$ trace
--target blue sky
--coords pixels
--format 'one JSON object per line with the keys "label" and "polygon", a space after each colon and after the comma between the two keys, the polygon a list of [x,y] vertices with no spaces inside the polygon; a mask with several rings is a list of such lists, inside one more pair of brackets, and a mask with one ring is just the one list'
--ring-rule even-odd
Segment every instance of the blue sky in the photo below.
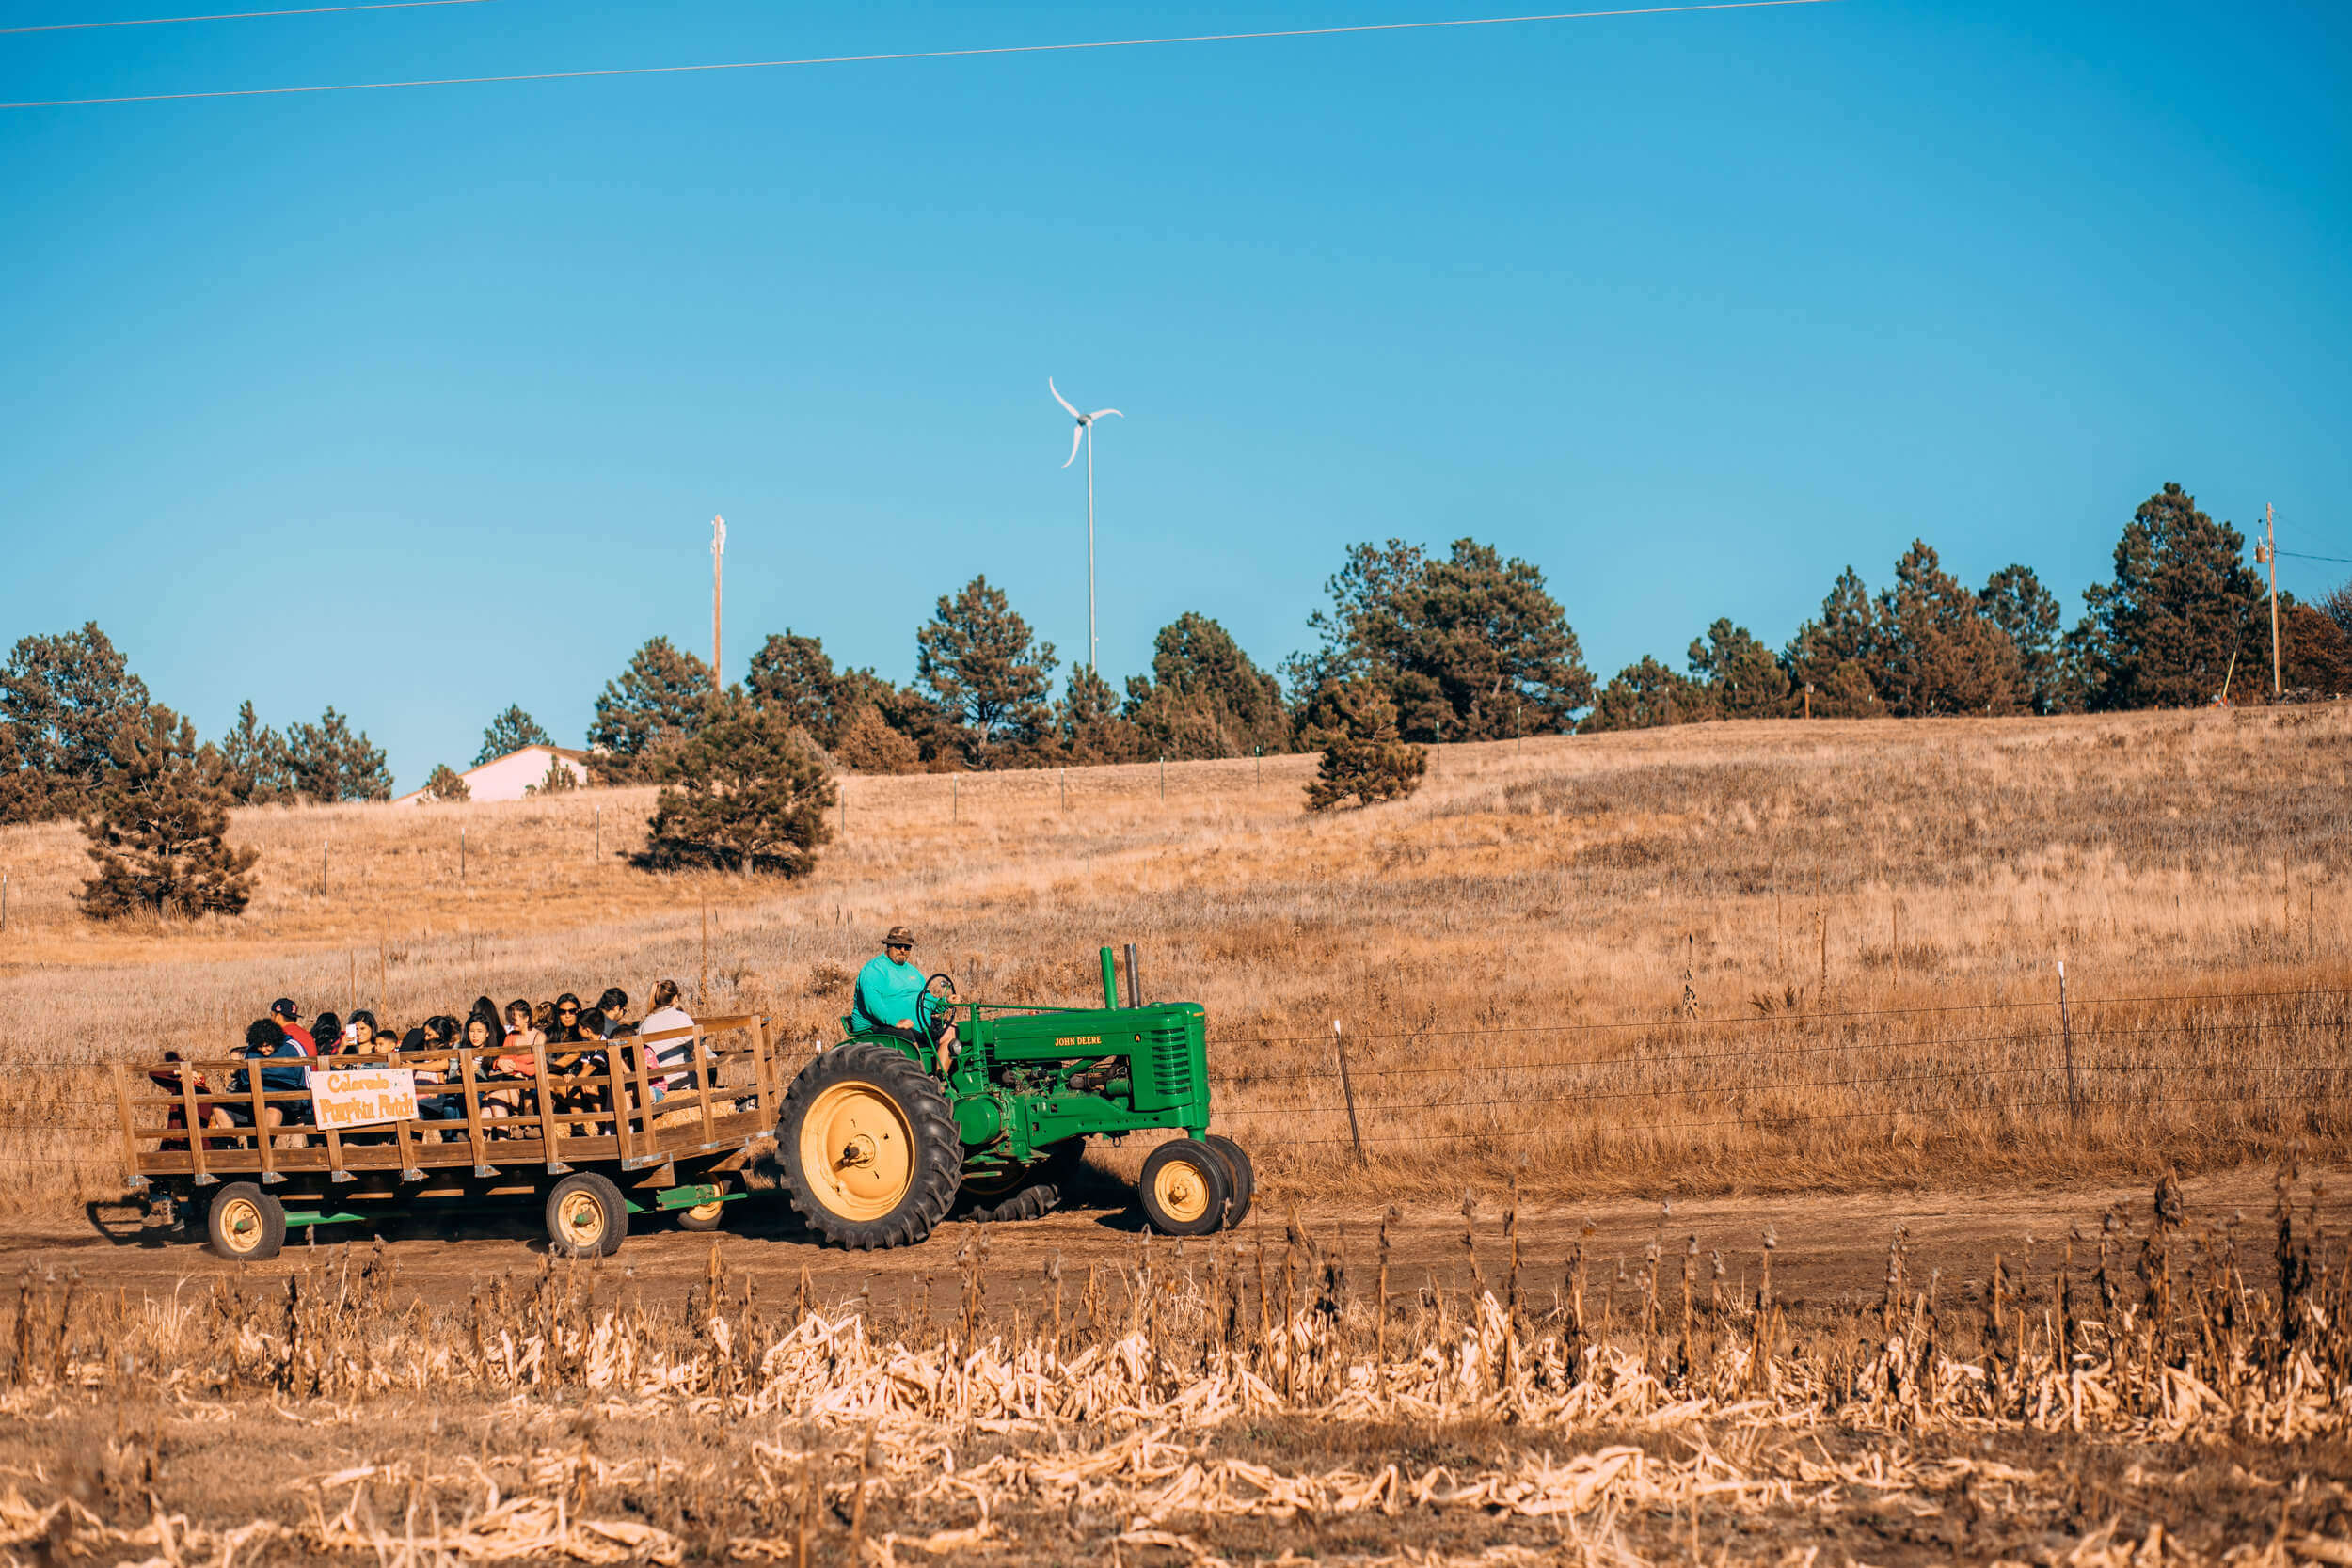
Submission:
{"label": "blue sky", "polygon": [[[708,517],[728,516],[728,674],[771,629],[818,633],[836,658],[910,676],[915,626],[938,596],[984,571],[1069,660],[1084,652],[1084,495],[1047,373],[1085,406],[1120,405],[1098,447],[1104,671],[1141,669],[1153,630],[1188,609],[1215,615],[1268,666],[1305,641],[1302,623],[1352,540],[1481,538],[1542,565],[1600,677],[1727,614],[1777,644],[1851,562],[1876,586],[1914,535],[1970,581],[2021,559],[2074,605],[2138,499],[2170,479],[2242,527],[2276,501],[2287,547],[2350,558],[2352,18],[2326,6],[1838,2],[1808,7],[1013,57],[0,112],[0,639],[100,621],[165,700],[216,735],[248,696],[278,723],[336,705],[385,744],[405,788],[438,761],[469,762],[486,719],[512,701],[576,742],[600,685],[652,633],[707,648]],[[739,0],[488,0],[430,8],[0,37],[0,99],[26,99],[956,47],[1478,15],[1440,4],[797,8]],[[0,0],[0,26],[174,13],[172,0]],[[2288,585],[2324,589],[2352,568],[2289,562]]]}

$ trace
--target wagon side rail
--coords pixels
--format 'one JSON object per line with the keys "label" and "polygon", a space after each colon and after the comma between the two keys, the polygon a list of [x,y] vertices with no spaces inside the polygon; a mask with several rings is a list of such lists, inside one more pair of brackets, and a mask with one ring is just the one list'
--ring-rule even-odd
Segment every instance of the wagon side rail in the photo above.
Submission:
{"label": "wagon side rail", "polygon": [[[737,1148],[773,1124],[779,1094],[771,1020],[755,1013],[702,1019],[691,1029],[532,1049],[527,1071],[501,1070],[498,1059],[521,1055],[502,1045],[337,1055],[318,1061],[230,1056],[113,1067],[123,1160],[135,1187],[158,1176],[187,1177],[202,1187],[228,1174],[257,1174],[265,1185],[283,1181],[289,1172],[324,1173],[336,1183],[371,1172],[394,1171],[406,1181],[421,1180],[427,1169],[469,1165],[477,1178],[532,1165],[559,1176],[578,1163],[613,1162],[629,1170],[665,1165],[678,1157]],[[407,1069],[417,1115],[351,1118],[348,1097],[336,1095],[338,1077],[371,1069]],[[305,1069],[307,1087],[271,1086],[262,1075]],[[675,1063],[651,1060],[674,1053],[681,1041],[687,1050]]]}

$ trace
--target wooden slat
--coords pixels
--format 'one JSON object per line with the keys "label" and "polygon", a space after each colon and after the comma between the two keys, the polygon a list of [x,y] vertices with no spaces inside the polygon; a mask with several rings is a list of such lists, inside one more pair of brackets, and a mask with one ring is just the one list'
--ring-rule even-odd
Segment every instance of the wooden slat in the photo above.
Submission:
{"label": "wooden slat", "polygon": [[613,1131],[617,1148],[623,1161],[627,1162],[632,1154],[632,1117],[637,1114],[630,1105],[629,1085],[624,1066],[620,1041],[607,1041],[605,1053],[607,1061],[604,1078],[608,1097],[613,1111]]}
{"label": "wooden slat", "polygon": [[475,1176],[486,1177],[497,1173],[487,1161],[486,1147],[479,1101],[478,1088],[474,1073],[475,1063],[472,1051],[461,1046],[457,1053],[464,1110],[468,1132],[469,1148]]}
{"label": "wooden slat", "polygon": [[399,1152],[399,1165],[404,1180],[420,1180],[422,1174],[415,1157],[417,1143],[415,1129],[416,1123],[406,1119],[394,1122],[395,1146]]}
{"label": "wooden slat", "polygon": [[247,1072],[252,1109],[254,1137],[260,1155],[260,1168],[263,1184],[272,1184],[283,1179],[277,1174],[275,1157],[275,1141],[264,1123],[267,1105],[261,1069],[255,1064]]}
{"label": "wooden slat", "polygon": [[133,1132],[133,1122],[125,1068],[119,1062],[113,1064],[112,1074],[123,1139],[123,1153],[126,1163],[125,1168],[133,1184],[144,1184],[139,1170],[137,1140]]}
{"label": "wooden slat", "polygon": [[180,1075],[183,1117],[189,1124],[190,1146],[193,1152],[192,1165],[197,1186],[211,1184],[215,1180],[209,1171],[207,1139],[194,1088],[196,1072],[183,1064]]}
{"label": "wooden slat", "polygon": [[571,1168],[562,1161],[553,1103],[554,1094],[545,1045],[541,1044],[532,1047],[543,1137],[545,1167],[549,1174],[563,1174]]}
{"label": "wooden slat", "polygon": [[330,1126],[322,1126],[321,1131],[325,1133],[328,1165],[331,1172],[331,1180],[339,1183],[352,1180],[350,1173],[345,1169],[343,1152],[340,1131]]}
{"label": "wooden slat", "polygon": [[705,1060],[705,1032],[697,1023],[690,1042],[690,1057],[699,1089],[698,1098],[706,1147],[711,1139],[713,1122],[711,1098],[718,1063],[714,1060]]}

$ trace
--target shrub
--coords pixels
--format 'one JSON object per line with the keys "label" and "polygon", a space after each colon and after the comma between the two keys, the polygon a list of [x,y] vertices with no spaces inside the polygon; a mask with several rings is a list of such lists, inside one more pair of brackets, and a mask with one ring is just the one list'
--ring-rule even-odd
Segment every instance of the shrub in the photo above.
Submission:
{"label": "shrub", "polygon": [[831,837],[824,815],[837,798],[826,763],[799,727],[782,711],[755,706],[738,688],[707,704],[691,736],[660,757],[662,789],[649,822],[649,843],[634,863],[647,869],[696,867],[798,876],[814,867],[816,847]]}
{"label": "shrub", "polygon": [[1364,805],[1407,797],[1420,786],[1427,766],[1426,749],[1397,739],[1397,708],[1385,692],[1366,682],[1336,683],[1319,693],[1311,712],[1315,721],[1306,734],[1310,744],[1319,744],[1324,751],[1318,775],[1307,784],[1307,810],[1319,812],[1355,799]]}
{"label": "shrub", "polygon": [[420,793],[425,800],[438,802],[462,802],[470,800],[470,789],[463,778],[445,764],[437,764]]}
{"label": "shrub", "polygon": [[216,748],[197,746],[193,726],[158,704],[118,722],[110,748],[111,767],[96,791],[93,814],[83,825],[98,872],[84,887],[77,900],[87,916],[108,921],[138,913],[189,916],[204,913],[242,914],[250,899],[256,851],[225,845],[229,808],[234,800],[231,770]]}
{"label": "shrub", "polygon": [[544,796],[570,791],[581,787],[580,779],[566,761],[560,757],[551,757],[548,768],[538,784],[525,787],[527,796]]}

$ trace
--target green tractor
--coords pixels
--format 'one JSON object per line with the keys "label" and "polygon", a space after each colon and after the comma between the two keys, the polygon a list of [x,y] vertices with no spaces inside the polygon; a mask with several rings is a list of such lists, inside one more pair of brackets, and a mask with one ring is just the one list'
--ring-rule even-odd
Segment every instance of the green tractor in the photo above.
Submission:
{"label": "green tractor", "polygon": [[[1255,1179],[1248,1157],[1231,1139],[1210,1134],[1204,1010],[1195,1003],[1141,1004],[1133,945],[1126,949],[1129,1000],[1120,1006],[1114,953],[1101,949],[1104,1004],[1102,1009],[1001,1006],[961,1001],[947,975],[930,976],[932,1017],[911,1031],[861,1029],[843,1018],[844,1038],[808,1062],[786,1094],[777,1128],[778,1154],[793,1205],[820,1237],[861,1251],[918,1243],[959,1205],[978,1219],[1032,1218],[1054,1206],[1077,1170],[1089,1137],[1177,1129],[1188,1135],[1157,1144],[1143,1164],[1137,1193],[1147,1221],[1165,1235],[1198,1236],[1240,1225],[1251,1204]],[[939,1044],[951,1022],[959,1037],[948,1050]]]}

